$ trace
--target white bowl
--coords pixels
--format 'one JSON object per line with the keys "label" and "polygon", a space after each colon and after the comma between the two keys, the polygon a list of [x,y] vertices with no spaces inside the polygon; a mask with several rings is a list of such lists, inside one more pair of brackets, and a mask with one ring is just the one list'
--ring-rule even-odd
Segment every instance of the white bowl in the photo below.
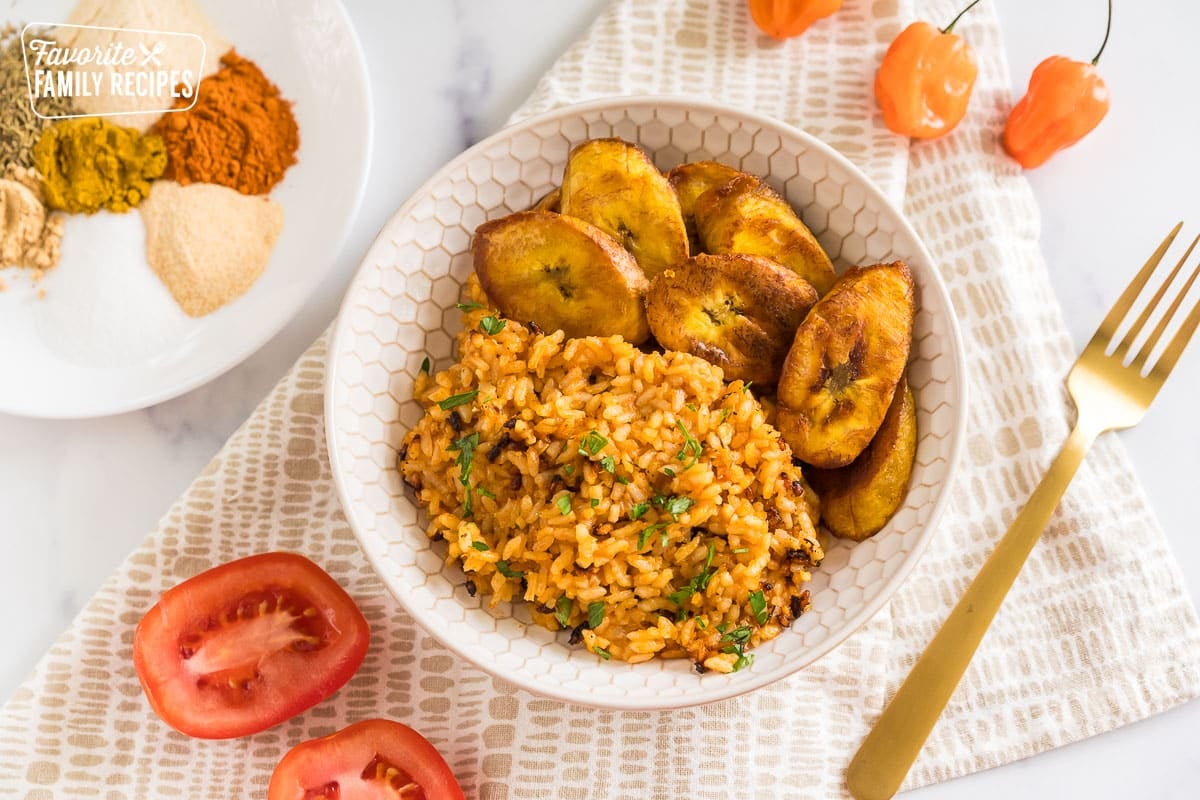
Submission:
{"label": "white bowl", "polygon": [[[21,269],[0,271],[7,288],[0,297],[0,413],[49,418],[97,417],[143,408],[177,396],[211,380],[248,358],[291,320],[333,266],[362,200],[370,161],[372,112],[365,58],[346,11],[338,0],[203,0],[196,5],[241,55],[253,59],[293,105],[300,132],[298,161],[269,195],[283,208],[284,226],[264,273],[245,294],[203,318],[186,317],[146,262],[145,230],[139,212],[67,215],[60,263],[43,279],[44,299]],[[8,19],[50,23],[65,21],[78,0],[18,0],[5,4]]]}
{"label": "white bowl", "polygon": [[[327,438],[334,475],[347,517],[366,554],[390,590],[422,627],[453,651],[485,671],[535,693],[570,702],[616,709],[663,709],[708,703],[759,688],[799,670],[834,649],[887,602],[914,566],[932,536],[963,439],[965,374],[960,336],[947,292],[925,247],[897,209],[846,159],[813,137],[776,121],[722,106],[671,98],[625,97],[568,107],[513,125],[473,147],[446,165],[394,214],[371,247],[345,298],[330,347],[326,402]],[[426,355],[438,370],[451,363],[453,337],[460,325],[455,303],[472,268],[469,243],[479,223],[525,208],[558,183],[570,148],[585,139],[612,135],[641,145],[663,171],[683,161],[714,159],[766,178],[802,215],[838,267],[902,259],[911,266],[919,299],[909,380],[917,399],[919,440],[915,468],[906,502],[881,533],[861,543],[833,543],[811,583],[812,608],[781,635],[754,649],[754,665],[735,674],[697,674],[687,659],[661,660],[635,665],[602,660],[559,635],[530,623],[523,603],[488,610],[485,599],[468,595],[462,571],[442,565],[446,548],[425,536],[426,517],[407,494],[394,464],[405,431],[420,419],[423,409],[411,399],[414,380]]]}

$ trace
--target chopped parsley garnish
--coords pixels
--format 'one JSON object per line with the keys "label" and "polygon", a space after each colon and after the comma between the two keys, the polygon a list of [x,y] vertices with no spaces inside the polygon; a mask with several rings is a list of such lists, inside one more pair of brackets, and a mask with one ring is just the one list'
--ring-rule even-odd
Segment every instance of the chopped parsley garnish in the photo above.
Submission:
{"label": "chopped parsley garnish", "polygon": [[639,551],[644,548],[652,535],[658,531],[662,531],[662,546],[665,548],[669,541],[669,538],[666,529],[668,522],[657,522],[647,527],[639,534],[638,547]]}
{"label": "chopped parsley garnish", "polygon": [[703,446],[701,442],[693,437],[682,420],[677,420],[676,425],[682,432],[685,438],[683,447],[677,453],[675,458],[680,461],[685,461],[684,472],[696,464],[703,451]]}
{"label": "chopped parsley garnish", "polygon": [[759,625],[765,625],[769,616],[766,606],[766,600],[764,594],[760,589],[749,593],[749,604],[756,620]]}
{"label": "chopped parsley garnish", "polygon": [[645,502],[640,502],[631,507],[629,514],[629,520],[637,520],[645,514],[649,508],[649,504]]}
{"label": "chopped parsley garnish", "polygon": [[482,331],[489,335],[496,335],[505,328],[507,321],[494,315],[489,315],[480,320],[479,326]]}
{"label": "chopped parsley garnish", "polygon": [[695,412],[698,410],[696,405],[693,403],[688,403],[684,406],[689,410]]}
{"label": "chopped parsley garnish", "polygon": [[600,459],[600,463],[603,469],[610,473],[615,474],[616,468],[615,459],[611,456],[606,455]]}
{"label": "chopped parsley garnish", "polygon": [[475,310],[484,307],[481,303],[473,302],[459,303],[456,304],[456,308],[464,312]]}
{"label": "chopped parsley garnish", "polygon": [[726,643],[743,644],[748,641],[753,632],[752,628],[743,625],[726,632],[721,636],[720,643]]}
{"label": "chopped parsley garnish", "polygon": [[578,451],[580,455],[589,456],[594,456],[600,452],[609,442],[604,436],[593,430],[586,434],[581,441]]}
{"label": "chopped parsley garnish", "polygon": [[627,485],[631,482],[630,478],[623,476],[616,476],[615,478],[616,482],[622,485]]}
{"label": "chopped parsley garnish", "polygon": [[729,623],[725,622],[716,625],[718,632],[723,633],[727,631],[729,627]]}
{"label": "chopped parsley garnish", "polygon": [[562,515],[567,515],[571,512],[572,506],[569,494],[564,493],[558,497],[555,503]]}
{"label": "chopped parsley garnish", "polygon": [[570,476],[574,473],[574,467],[571,463],[563,466],[562,470],[565,475]]}
{"label": "chopped parsley garnish", "polygon": [[504,577],[512,579],[519,578],[525,574],[521,571],[512,569],[506,560],[498,560],[496,563],[496,568]]}
{"label": "chopped parsley garnish", "polygon": [[678,521],[679,515],[683,514],[694,505],[696,501],[692,498],[684,496],[670,496],[661,498],[655,497],[655,504],[671,515],[674,521]]}
{"label": "chopped parsley garnish", "polygon": [[457,451],[456,463],[460,469],[459,481],[466,488],[463,517],[471,517],[473,513],[473,490],[470,484],[469,479],[474,455],[479,443],[480,433],[476,431],[453,442],[448,449],[452,451]]}
{"label": "chopped parsley garnish", "polygon": [[738,671],[749,666],[753,663],[754,655],[745,653],[745,648],[752,633],[752,629],[748,626],[740,626],[730,631],[724,632],[719,642],[728,644],[721,648],[721,653],[734,654],[738,656],[733,666],[733,671]]}
{"label": "chopped parsley garnish", "polygon": [[667,595],[668,599],[674,604],[678,606],[684,605],[696,592],[695,583],[695,578],[686,586]]}
{"label": "chopped parsley garnish", "polygon": [[606,649],[597,647],[598,648],[594,648],[594,653],[600,657],[601,659],[606,661],[611,659],[611,655]]}
{"label": "chopped parsley garnish", "polygon": [[696,592],[704,592],[716,570],[711,568],[711,564],[714,553],[714,546],[710,542],[703,570],[695,576],[693,576],[685,586],[667,595],[668,599],[677,606],[683,606]]}
{"label": "chopped parsley garnish", "polygon": [[431,359],[427,356],[422,360],[419,371],[429,375],[431,368]]}
{"label": "chopped parsley garnish", "polygon": [[697,628],[701,630],[706,630],[708,626],[707,622],[702,618],[697,618],[696,623]]}
{"label": "chopped parsley garnish", "polygon": [[449,410],[471,402],[479,393],[479,389],[474,389],[469,391],[451,396],[439,402],[438,405],[442,410]]}
{"label": "chopped parsley garnish", "polygon": [[602,602],[593,602],[588,605],[587,611],[588,623],[588,627],[593,630],[599,627],[603,622],[605,615],[605,604]]}
{"label": "chopped parsley garnish", "polygon": [[480,541],[473,541],[472,546],[475,550],[483,552],[484,551],[488,551],[490,548],[488,544],[484,542]]}
{"label": "chopped parsley garnish", "polygon": [[554,616],[562,628],[566,628],[569,624],[569,619],[573,606],[573,601],[565,596],[561,596],[557,601]]}
{"label": "chopped parsley garnish", "polygon": [[594,498],[590,499],[590,506],[594,508],[596,507],[600,504],[600,500],[597,498]]}
{"label": "chopped parsley garnish", "polygon": [[676,474],[675,470],[670,467],[663,467],[661,471],[669,477],[674,478]]}

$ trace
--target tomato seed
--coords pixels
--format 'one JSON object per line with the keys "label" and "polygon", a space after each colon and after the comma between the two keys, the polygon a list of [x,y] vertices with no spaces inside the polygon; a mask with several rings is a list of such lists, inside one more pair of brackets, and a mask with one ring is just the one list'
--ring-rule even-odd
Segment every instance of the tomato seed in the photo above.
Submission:
{"label": "tomato seed", "polygon": [[392,764],[377,754],[367,765],[361,774],[363,780],[376,780],[385,782],[396,794],[399,800],[424,800],[424,793],[421,788],[406,771]]}
{"label": "tomato seed", "polygon": [[318,789],[306,791],[303,800],[335,800],[340,797],[340,787],[338,783],[331,781]]}

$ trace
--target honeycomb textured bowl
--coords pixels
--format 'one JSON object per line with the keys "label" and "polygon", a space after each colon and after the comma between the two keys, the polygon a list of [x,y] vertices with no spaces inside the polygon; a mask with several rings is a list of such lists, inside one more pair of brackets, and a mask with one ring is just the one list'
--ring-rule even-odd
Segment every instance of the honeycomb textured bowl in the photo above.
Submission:
{"label": "honeycomb textured bowl", "polygon": [[[451,650],[486,671],[530,691],[571,702],[617,709],[656,709],[696,705],[740,694],[785,677],[832,650],[883,606],[915,564],[933,532],[963,437],[964,401],[962,347],[948,295],[922,243],[902,217],[855,167],[827,146],[792,127],[729,108],[668,98],[614,98],[561,109],[507,128],[453,159],[392,216],[367,254],[345,298],[332,340],[327,383],[327,436],[334,476],[349,522],[380,577],[417,622]],[[414,380],[426,355],[438,371],[451,363],[461,286],[471,271],[471,234],[480,223],[527,207],[558,184],[570,148],[585,139],[612,135],[640,144],[663,171],[683,161],[713,159],[764,177],[799,211],[838,267],[904,258],[916,278],[919,304],[909,376],[918,404],[919,438],[915,469],[906,501],[884,530],[863,543],[835,542],[811,584],[813,607],[787,631],[756,649],[754,666],[735,674],[697,674],[687,660],[660,660],[636,665],[602,661],[581,647],[568,647],[565,636],[531,624],[522,603],[487,609],[486,598],[468,595],[460,569],[444,566],[445,547],[426,536],[427,518],[408,495],[396,469],[397,447],[423,411],[412,399]]]}

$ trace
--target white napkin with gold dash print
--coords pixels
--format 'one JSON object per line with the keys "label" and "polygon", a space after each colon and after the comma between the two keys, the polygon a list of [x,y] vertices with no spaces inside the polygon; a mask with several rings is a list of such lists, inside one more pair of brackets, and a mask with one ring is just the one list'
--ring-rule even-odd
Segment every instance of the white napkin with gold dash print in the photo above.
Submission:
{"label": "white napkin with gold dash print", "polygon": [[[234,436],[155,530],[100,590],[0,713],[0,796],[29,798],[216,798],[262,796],[275,763],[293,744],[368,716],[393,716],[421,730],[445,753],[470,798],[843,798],[843,768],[885,702],[1027,496],[1067,431],[1068,408],[1061,382],[1074,356],[1038,250],[1038,212],[1026,182],[998,148],[996,136],[1011,100],[998,23],[986,3],[958,24],[980,55],[980,74],[970,115],[957,131],[940,141],[915,145],[884,130],[869,94],[874,71],[890,39],[912,18],[949,19],[958,3],[905,0],[849,0],[837,15],[782,45],[756,33],[740,0],[617,0],[547,75],[520,115],[591,97],[621,93],[681,94],[711,98],[777,117],[822,137],[865,170],[907,213],[931,249],[948,283],[965,336],[971,400],[966,460],[931,549],[894,601],[842,647],[799,675],[740,699],[688,710],[656,713],[599,712],[536,698],[463,665],[413,624],[386,593],[362,557],[337,503],[324,450],[322,410],[325,340],[316,342]],[[1107,436],[1093,449],[908,780],[909,788],[1005,763],[1143,718],[1200,694],[1200,627],[1171,554],[1116,437]],[[215,742],[188,739],[159,723],[142,697],[129,659],[133,627],[161,591],[211,565],[277,547],[302,552],[324,565],[360,602],[375,632],[364,668],[333,699],[273,730],[240,740]]]}

